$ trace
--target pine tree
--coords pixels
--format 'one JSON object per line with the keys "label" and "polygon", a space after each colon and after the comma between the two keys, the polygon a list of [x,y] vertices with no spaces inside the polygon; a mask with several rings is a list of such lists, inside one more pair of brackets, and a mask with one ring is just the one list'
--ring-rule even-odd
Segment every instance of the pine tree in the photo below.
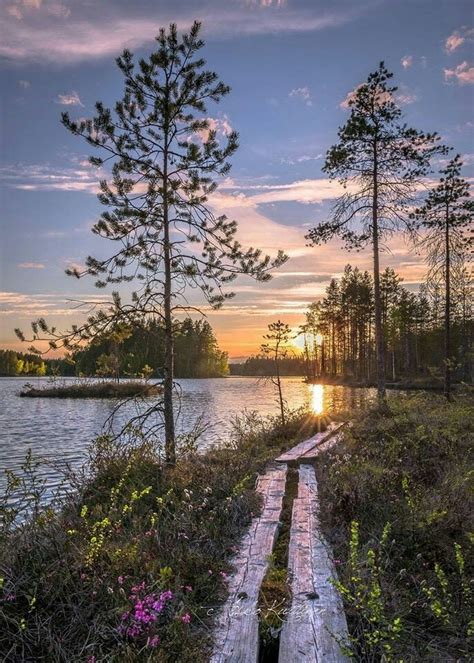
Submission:
{"label": "pine tree", "polygon": [[442,176],[438,185],[430,190],[423,205],[412,213],[412,218],[417,220],[426,233],[420,244],[427,253],[431,279],[441,274],[444,282],[445,305],[444,310],[444,392],[447,399],[451,397],[452,350],[451,341],[452,294],[451,290],[453,270],[463,259],[472,240],[468,233],[474,215],[474,201],[470,200],[469,182],[461,177],[462,163],[460,155],[456,155],[440,172]]}
{"label": "pine tree", "polygon": [[437,145],[439,138],[436,134],[422,133],[401,123],[402,113],[396,102],[396,87],[391,87],[389,81],[393,76],[381,62],[377,71],[369,75],[367,82],[359,86],[352,94],[348,102],[350,117],[344,126],[338,131],[339,142],[328,150],[324,170],[331,178],[338,178],[345,188],[345,192],[337,200],[334,206],[332,219],[321,223],[308,234],[307,238],[314,244],[324,243],[336,236],[340,236],[348,249],[359,249],[367,245],[372,246],[375,307],[375,327],[377,370],[377,384],[379,399],[385,399],[385,368],[379,260],[380,244],[383,237],[402,227],[410,229],[407,207],[414,197],[417,184],[429,171],[430,159],[445,149]]}
{"label": "pine tree", "polygon": [[116,61],[124,79],[124,95],[111,110],[98,101],[94,118],[75,122],[64,112],[62,119],[65,127],[99,150],[101,156],[92,156],[90,162],[97,167],[111,167],[112,179],[101,181],[99,199],[107,209],[93,228],[93,232],[117,245],[106,260],[88,257],[84,271],[70,270],[77,278],[90,274],[97,277],[96,286],[101,287],[132,281],[140,283],[128,305],[114,292],[111,308],[90,317],[87,324],[64,335],[55,335],[43,319],[33,324],[34,338],[38,339],[38,332],[49,332],[66,347],[79,340],[87,340],[120,322],[130,324],[149,315],[161,319],[165,328],[163,379],[163,404],[166,461],[172,465],[175,461],[175,426],[173,410],[175,315],[190,308],[186,296],[190,288],[200,289],[210,306],[218,308],[233,294],[222,289],[241,272],[261,282],[270,279],[270,269],[281,265],[286,258],[281,251],[273,261],[255,248],[243,249],[236,239],[237,223],[222,216],[215,216],[209,205],[209,197],[216,189],[215,177],[227,174],[230,168],[229,159],[238,147],[238,135],[233,131],[221,142],[207,117],[208,102],[218,102],[229,93],[229,89],[214,72],[205,69],[205,61],[199,53],[204,44],[200,37],[200,24],[196,22],[188,33],[179,37],[174,23],[167,31],[161,29],[156,39],[157,48],[149,57],[136,63],[130,51],[126,49]]}
{"label": "pine tree", "polygon": [[285,323],[279,320],[268,325],[268,333],[264,335],[265,342],[261,347],[263,353],[273,359],[275,370],[275,376],[271,378],[277,388],[279,401],[282,425],[286,425],[285,412],[283,395],[282,390],[280,364],[282,360],[287,356],[289,349],[289,343],[291,335],[290,327]]}

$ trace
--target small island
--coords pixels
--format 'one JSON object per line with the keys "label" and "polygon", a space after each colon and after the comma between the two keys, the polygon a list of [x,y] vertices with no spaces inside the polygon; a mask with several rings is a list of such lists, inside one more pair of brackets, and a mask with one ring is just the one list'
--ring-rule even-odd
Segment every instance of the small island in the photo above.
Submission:
{"label": "small island", "polygon": [[158,384],[153,384],[145,381],[133,380],[117,382],[110,381],[94,382],[89,381],[77,382],[70,384],[60,383],[38,388],[30,384],[26,384],[19,394],[20,397],[25,397],[36,398],[40,397],[55,398],[124,398],[140,396],[147,397],[156,395],[162,393],[162,387]]}

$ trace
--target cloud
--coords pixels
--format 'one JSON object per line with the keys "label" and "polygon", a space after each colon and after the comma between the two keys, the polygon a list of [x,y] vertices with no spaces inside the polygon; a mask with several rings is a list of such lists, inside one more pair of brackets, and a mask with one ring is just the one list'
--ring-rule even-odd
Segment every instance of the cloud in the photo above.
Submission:
{"label": "cloud", "polygon": [[405,55],[401,60],[401,63],[404,69],[407,69],[411,67],[413,63],[413,56],[409,55]]}
{"label": "cloud", "polygon": [[459,48],[468,40],[470,41],[474,35],[474,28],[463,27],[458,30],[453,31],[453,33],[446,39],[445,44],[445,51],[449,54],[455,52]]}
{"label": "cloud", "polygon": [[23,262],[25,263],[20,263],[16,266],[19,268],[26,269],[35,269],[39,270],[45,268],[45,265],[41,263],[33,262]]}
{"label": "cloud", "polygon": [[456,80],[458,84],[463,85],[470,84],[474,84],[474,65],[469,64],[467,61],[463,61],[463,62],[452,69],[444,69],[444,77],[446,82],[451,82]]}
{"label": "cloud", "polygon": [[11,5],[6,7],[6,12],[11,16],[17,20],[22,20],[23,16],[21,10],[18,6],[14,5]]}
{"label": "cloud", "polygon": [[310,90],[308,86],[301,87],[292,89],[289,93],[289,97],[297,98],[303,101],[309,107],[313,105],[312,103],[311,94]]}
{"label": "cloud", "polygon": [[74,316],[77,318],[80,313],[87,314],[87,305],[82,311],[79,306],[81,302],[87,302],[88,305],[105,305],[109,301],[103,296],[84,294],[56,293],[48,294],[44,293],[38,294],[34,294],[4,291],[0,291],[0,313],[3,315],[12,315],[30,320],[38,316]]}
{"label": "cloud", "polygon": [[419,100],[418,94],[411,90],[407,86],[401,85],[398,90],[394,97],[395,101],[402,106],[408,105],[414,103]]}
{"label": "cloud", "polygon": [[100,170],[90,165],[86,167],[72,168],[54,168],[47,164],[42,165],[32,164],[28,165],[17,164],[8,166],[0,167],[0,180],[12,188],[28,191],[50,191],[54,190],[84,192],[95,194],[99,191]]}
{"label": "cloud", "polygon": [[[393,97],[393,100],[400,105],[407,105],[413,103],[419,99],[418,95],[410,90],[405,86],[401,85]],[[347,93],[345,99],[341,101],[339,105],[342,109],[346,110],[350,109],[351,105],[350,102],[354,100],[358,90],[365,84],[360,84],[354,88],[354,89]],[[378,101],[382,104],[388,102],[391,98],[390,93],[386,92],[379,95]]]}
{"label": "cloud", "polygon": [[309,155],[305,154],[295,157],[282,157],[280,161],[283,164],[291,165],[295,165],[312,161],[323,159],[323,155],[324,154],[320,153],[316,155]]}
{"label": "cloud", "polygon": [[30,82],[27,80],[19,80],[18,83],[21,88],[26,89],[30,87]]}
{"label": "cloud", "polygon": [[188,142],[192,141],[194,137],[198,137],[202,141],[207,141],[210,131],[215,131],[217,136],[228,136],[232,133],[233,129],[226,114],[221,118],[214,118],[210,117],[206,118],[208,123],[208,128],[200,131],[193,135],[188,137]]}
{"label": "cloud", "polygon": [[26,19],[33,14],[42,11],[42,13],[53,16],[57,18],[66,18],[71,14],[71,10],[67,7],[59,2],[55,2],[54,0],[50,0],[43,3],[43,0],[16,0],[11,4],[6,6],[5,10],[8,15],[19,21]]}
{"label": "cloud", "polygon": [[67,7],[59,3],[51,3],[48,8],[48,12],[52,15],[58,18],[66,18],[70,16],[71,10]]}
{"label": "cloud", "polygon": [[59,104],[69,106],[84,106],[80,99],[78,92],[73,91],[65,94],[59,94],[55,101]]}
{"label": "cloud", "polygon": [[[321,0],[308,7],[287,5],[281,2],[260,2],[252,3],[211,0],[198,6],[177,1],[168,11],[160,4],[151,9],[136,3],[123,5],[111,0],[101,1],[101,11],[97,13],[96,4],[86,0],[75,0],[73,14],[61,3],[44,1],[35,10],[20,3],[10,4],[14,9],[4,11],[0,36],[0,56],[17,61],[33,61],[40,60],[64,65],[80,61],[115,56],[125,47],[133,49],[152,43],[160,27],[174,21],[180,30],[188,30],[194,19],[203,21],[205,37],[229,38],[239,34],[248,35],[317,31],[337,27],[354,20],[373,5],[374,0],[355,4],[345,0],[339,9],[333,9]],[[58,18],[67,18],[62,24],[58,30]]]}
{"label": "cloud", "polygon": [[257,5],[264,8],[277,7],[283,7],[287,5],[287,0],[247,0],[247,4],[252,5]]}

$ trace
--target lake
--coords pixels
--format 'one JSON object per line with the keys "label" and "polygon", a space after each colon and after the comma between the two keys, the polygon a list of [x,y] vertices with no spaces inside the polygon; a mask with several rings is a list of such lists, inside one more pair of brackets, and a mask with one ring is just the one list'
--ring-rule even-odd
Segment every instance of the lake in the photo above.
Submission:
{"label": "lake", "polygon": [[[67,462],[77,468],[85,461],[88,444],[104,430],[104,426],[117,404],[110,399],[79,399],[21,398],[16,395],[26,382],[39,386],[46,384],[49,378],[0,378],[0,492],[5,488],[5,469],[18,470],[28,450],[32,450],[33,455],[55,463]],[[199,439],[199,446],[204,449],[228,438],[233,418],[244,411],[256,411],[262,415],[273,415],[279,413],[275,387],[269,381],[251,377],[234,377],[217,379],[178,379],[181,406],[177,424],[177,433],[189,432],[200,418],[211,424]],[[374,391],[329,385],[306,385],[300,377],[283,378],[284,396],[291,410],[305,405],[317,414],[328,414],[344,407],[356,407],[372,396]],[[45,465],[40,470],[52,490],[58,485],[61,475],[57,468]],[[116,420],[118,427],[136,413],[134,405],[130,403],[123,407]],[[60,379],[68,382],[75,378]]]}

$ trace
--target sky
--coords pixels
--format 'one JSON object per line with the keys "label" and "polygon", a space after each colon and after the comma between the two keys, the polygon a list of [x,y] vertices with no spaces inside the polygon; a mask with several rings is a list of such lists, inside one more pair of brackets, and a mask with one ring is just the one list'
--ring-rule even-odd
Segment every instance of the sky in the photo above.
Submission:
{"label": "sky", "polygon": [[[221,346],[235,360],[257,352],[268,323],[279,318],[297,329],[308,303],[321,297],[331,278],[339,276],[348,263],[370,270],[370,250],[349,254],[337,240],[319,248],[307,247],[304,237],[310,227],[327,218],[339,188],[322,173],[325,151],[336,141],[337,130],[348,116],[345,97],[384,60],[399,88],[397,98],[408,124],[425,131],[439,131],[444,142],[464,156],[466,177],[474,176],[473,113],[474,67],[474,26],[471,0],[112,0],[0,0],[0,215],[0,346],[25,350],[13,334],[16,326],[27,330],[30,321],[42,315],[61,329],[80,322],[85,314],[79,301],[104,301],[105,293],[94,289],[92,280],[76,280],[63,274],[67,266],[82,265],[89,254],[102,255],[105,241],[92,235],[91,228],[102,208],[96,199],[98,173],[86,160],[92,154],[81,138],[70,135],[60,123],[60,113],[67,109],[73,118],[91,117],[97,99],[111,105],[122,94],[121,77],[113,59],[127,46],[138,56],[151,52],[155,34],[172,21],[183,31],[196,19],[202,21],[206,61],[233,90],[230,95],[207,111],[222,137],[232,129],[238,130],[240,147],[232,160],[232,169],[211,200],[212,208],[239,222],[239,238],[244,245],[256,246],[273,255],[281,248],[291,257],[269,283],[257,284],[243,277],[232,285],[236,296],[219,312],[205,311]],[[413,290],[424,280],[425,264],[401,236],[390,239],[381,258],[382,268],[392,266]]]}

